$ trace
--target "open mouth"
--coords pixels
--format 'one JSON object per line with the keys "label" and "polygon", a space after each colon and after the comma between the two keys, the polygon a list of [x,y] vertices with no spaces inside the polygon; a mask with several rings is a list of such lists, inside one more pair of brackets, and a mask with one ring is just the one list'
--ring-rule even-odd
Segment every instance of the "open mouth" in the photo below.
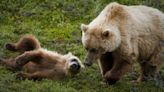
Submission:
{"label": "open mouth", "polygon": [[107,71],[111,70],[114,64],[114,57],[112,52],[106,52],[104,55],[103,53],[100,59],[101,64],[104,70],[103,69],[103,73],[104,75]]}

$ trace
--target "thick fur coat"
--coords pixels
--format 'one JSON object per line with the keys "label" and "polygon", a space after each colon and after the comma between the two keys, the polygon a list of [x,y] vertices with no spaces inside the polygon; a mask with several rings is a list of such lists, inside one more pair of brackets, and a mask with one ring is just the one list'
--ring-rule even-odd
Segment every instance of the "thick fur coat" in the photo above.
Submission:
{"label": "thick fur coat", "polygon": [[154,79],[158,73],[159,71],[162,60],[162,54],[164,51],[164,47],[163,43],[164,39],[164,14],[160,11],[157,9],[141,5],[135,6],[129,6],[123,5],[116,3],[112,3],[108,5],[102,10],[102,11],[91,23],[87,25],[83,24],[81,25],[82,33],[82,42],[87,51],[85,62],[86,65],[91,65],[94,61],[98,60],[100,64],[100,68],[102,72],[105,82],[112,84],[114,83],[122,77],[131,67],[134,62],[138,62],[140,64],[141,68],[141,75],[138,79],[137,81],[140,81],[150,79]]}

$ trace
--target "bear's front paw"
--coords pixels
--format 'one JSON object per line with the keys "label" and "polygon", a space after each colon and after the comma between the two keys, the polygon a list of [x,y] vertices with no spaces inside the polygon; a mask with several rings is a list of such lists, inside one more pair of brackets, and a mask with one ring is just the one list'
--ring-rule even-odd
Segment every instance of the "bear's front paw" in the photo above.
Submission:
{"label": "bear's front paw", "polygon": [[114,84],[119,80],[118,76],[115,76],[113,75],[109,72],[105,74],[104,77],[104,82],[109,85],[113,85]]}
{"label": "bear's front paw", "polygon": [[113,78],[105,78],[104,82],[109,85],[111,85],[115,84],[118,80]]}

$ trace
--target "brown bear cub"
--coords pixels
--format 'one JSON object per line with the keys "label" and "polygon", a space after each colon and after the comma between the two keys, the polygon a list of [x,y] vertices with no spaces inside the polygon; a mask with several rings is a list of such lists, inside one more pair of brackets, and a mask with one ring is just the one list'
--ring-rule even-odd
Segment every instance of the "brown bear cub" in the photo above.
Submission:
{"label": "brown bear cub", "polygon": [[62,55],[55,52],[49,51],[45,49],[41,48],[39,41],[33,36],[31,35],[27,35],[23,37],[16,43],[9,43],[5,45],[6,49],[16,52],[20,52],[20,55],[18,56],[14,59],[1,59],[1,63],[7,67],[9,69],[14,71],[21,70],[23,71],[17,74],[18,79],[19,78],[24,78],[38,80],[45,78],[50,79],[62,79],[67,76],[70,75],[75,75],[80,72],[80,70],[83,66],[78,58],[70,53],[65,55]]}
{"label": "brown bear cub", "polygon": [[162,53],[164,53],[164,45],[162,44],[164,40],[164,14],[160,11],[156,9],[149,7],[141,5],[135,6],[128,6],[117,3],[112,3],[108,5],[107,5],[97,17],[91,22],[87,25],[83,24],[81,25],[82,35],[82,41],[83,45],[87,51],[86,57],[85,60],[85,65],[91,66],[93,62],[98,61],[102,74],[104,81],[109,84],[113,84],[129,71],[133,64],[133,63],[137,62],[140,64],[141,70],[141,74],[137,81],[137,82],[152,79],[154,80],[159,72],[160,67],[164,57]]}

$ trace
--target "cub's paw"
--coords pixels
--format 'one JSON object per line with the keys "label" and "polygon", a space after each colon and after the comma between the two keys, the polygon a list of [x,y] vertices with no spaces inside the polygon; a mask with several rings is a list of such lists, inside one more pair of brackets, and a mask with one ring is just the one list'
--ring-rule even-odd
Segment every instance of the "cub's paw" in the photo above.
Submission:
{"label": "cub's paw", "polygon": [[16,79],[21,80],[25,80],[26,78],[26,74],[22,72],[20,72],[16,74]]}
{"label": "cub's paw", "polygon": [[8,43],[6,45],[5,43],[5,47],[4,45],[5,49],[12,51],[16,51],[16,49],[14,45],[15,44]]}

